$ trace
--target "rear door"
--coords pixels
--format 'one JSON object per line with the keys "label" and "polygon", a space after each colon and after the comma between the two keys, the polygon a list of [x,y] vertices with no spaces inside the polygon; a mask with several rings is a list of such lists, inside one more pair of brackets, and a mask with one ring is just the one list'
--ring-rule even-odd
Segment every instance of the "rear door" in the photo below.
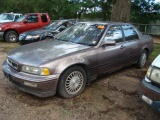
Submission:
{"label": "rear door", "polygon": [[103,41],[101,42],[104,43],[107,41],[112,41],[112,40],[116,41],[116,45],[114,46],[100,46],[98,52],[98,74],[101,74],[106,72],[110,72],[118,69],[122,67],[125,63],[124,64],[125,56],[125,48],[123,44],[124,44],[123,34],[122,31],[121,26],[117,25],[112,25],[108,30]]}
{"label": "rear door", "polygon": [[133,63],[137,61],[141,53],[142,47],[142,43],[137,32],[134,27],[130,26],[132,25],[125,24],[127,25],[122,25],[122,29],[124,34],[125,41],[124,44],[126,51],[125,50],[125,54],[127,61],[125,61],[129,64]]}

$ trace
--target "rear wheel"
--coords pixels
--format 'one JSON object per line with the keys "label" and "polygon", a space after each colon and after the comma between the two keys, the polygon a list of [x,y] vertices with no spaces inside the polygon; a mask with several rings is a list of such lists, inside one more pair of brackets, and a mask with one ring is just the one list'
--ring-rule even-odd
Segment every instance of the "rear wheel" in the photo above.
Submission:
{"label": "rear wheel", "polygon": [[86,74],[83,68],[82,68],[78,66],[73,66],[75,67],[72,67],[66,70],[62,75],[59,82],[58,88],[58,92],[62,97],[67,98],[71,98],[75,96],[80,94],[84,89],[86,84],[87,79]]}
{"label": "rear wheel", "polygon": [[143,50],[140,57],[137,62],[136,64],[137,68],[142,68],[145,64],[147,60],[148,55],[146,50]]}
{"label": "rear wheel", "polygon": [[17,42],[18,40],[18,34],[14,31],[9,31],[5,33],[5,40],[8,42]]}

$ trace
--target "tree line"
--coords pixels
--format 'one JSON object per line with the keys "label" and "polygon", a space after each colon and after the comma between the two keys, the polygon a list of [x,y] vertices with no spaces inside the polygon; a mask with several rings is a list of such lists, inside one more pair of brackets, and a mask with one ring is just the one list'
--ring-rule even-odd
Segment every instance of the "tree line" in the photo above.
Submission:
{"label": "tree line", "polygon": [[154,2],[156,1],[152,0],[0,0],[0,5],[1,5],[0,9],[0,13],[9,12],[29,13],[32,12],[46,12],[50,14],[51,19],[67,19],[76,18],[80,19],[97,20],[101,20],[105,21],[107,20],[120,21],[127,22],[148,23],[151,21],[159,19],[160,15],[160,4]]}

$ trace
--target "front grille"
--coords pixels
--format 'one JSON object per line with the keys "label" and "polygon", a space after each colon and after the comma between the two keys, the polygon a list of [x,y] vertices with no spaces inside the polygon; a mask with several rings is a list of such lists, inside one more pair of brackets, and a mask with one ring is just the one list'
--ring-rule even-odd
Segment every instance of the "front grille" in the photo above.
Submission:
{"label": "front grille", "polygon": [[8,65],[17,70],[18,68],[18,64],[17,63],[12,61],[13,60],[7,59],[7,63],[10,64]]}

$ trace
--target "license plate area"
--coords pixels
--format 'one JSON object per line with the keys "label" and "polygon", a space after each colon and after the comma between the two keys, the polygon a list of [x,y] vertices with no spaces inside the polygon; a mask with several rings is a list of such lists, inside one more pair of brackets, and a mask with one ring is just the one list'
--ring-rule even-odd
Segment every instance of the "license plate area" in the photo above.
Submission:
{"label": "license plate area", "polygon": [[149,104],[150,106],[153,102],[151,99],[144,95],[142,95],[142,100]]}

